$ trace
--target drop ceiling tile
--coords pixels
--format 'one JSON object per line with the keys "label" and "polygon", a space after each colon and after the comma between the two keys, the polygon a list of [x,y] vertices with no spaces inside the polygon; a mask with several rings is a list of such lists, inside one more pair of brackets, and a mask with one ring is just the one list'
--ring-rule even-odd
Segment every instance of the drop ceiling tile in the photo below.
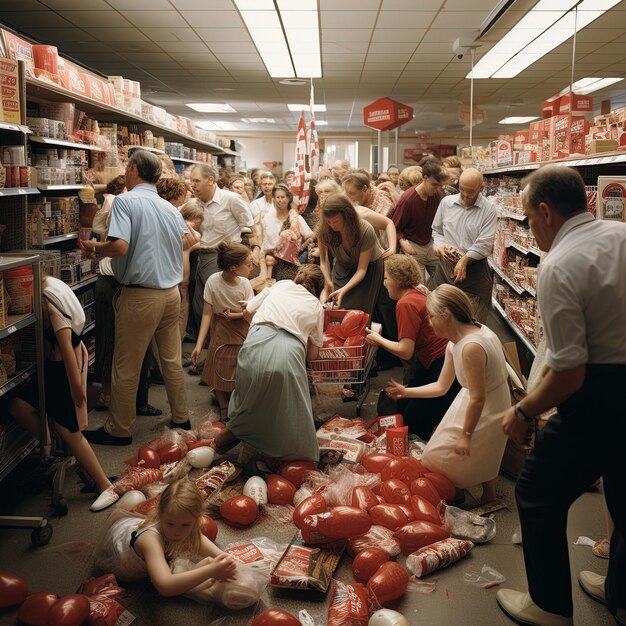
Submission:
{"label": "drop ceiling tile", "polygon": [[135,28],[130,27],[126,28],[85,28],[84,30],[96,39],[100,41],[109,41],[113,42],[120,41],[148,41],[148,38],[142,32]]}
{"label": "drop ceiling tile", "polygon": [[328,42],[322,41],[322,53],[327,56],[336,54],[357,53],[365,54],[368,50],[369,46],[368,42],[353,42],[345,41],[340,43]]}
{"label": "drop ceiling tile", "polygon": [[330,42],[341,43],[346,41],[369,42],[372,34],[372,28],[358,28],[346,30],[342,28],[324,28],[322,31],[322,42]]}
{"label": "drop ceiling tile", "polygon": [[466,0],[446,0],[444,11],[484,11],[486,16],[494,7],[494,0],[473,0],[469,2]]}
{"label": "drop ceiling tile", "polygon": [[414,0],[383,0],[382,9],[384,11],[413,11],[417,10],[422,11],[437,11],[445,4],[447,7],[447,3],[442,0],[420,0],[417,2]]}
{"label": "drop ceiling tile", "polygon": [[[356,13],[354,0],[320,0],[320,8],[321,12],[333,12],[344,11],[348,12],[352,11]],[[359,0],[358,10],[371,11],[378,11],[380,4],[380,0]]]}
{"label": "drop ceiling tile", "polygon": [[181,41],[177,42],[159,42],[160,48],[164,51],[171,54],[176,54],[180,52],[187,53],[202,53],[200,54],[208,53],[209,51],[205,42],[198,42],[194,41],[192,42]]}
{"label": "drop ceiling tile", "polygon": [[240,54],[224,53],[220,53],[215,55],[216,58],[227,66],[229,62],[242,63],[255,63],[260,60],[260,56],[257,54]]}
{"label": "drop ceiling tile", "polygon": [[[47,5],[51,10],[58,11],[85,10],[86,6],[85,0],[43,0],[43,4]],[[109,3],[104,0],[89,0],[89,10],[111,10],[111,3]],[[21,5],[24,4],[23,0],[19,0],[19,2],[15,2],[13,3]]]}
{"label": "drop ceiling tile", "polygon": [[479,29],[487,14],[482,12],[464,12],[466,11],[450,12],[446,11],[439,14],[432,23],[431,29],[449,29],[456,28],[461,29],[457,37],[465,31],[475,29]]}
{"label": "drop ceiling tile", "polygon": [[96,41],[93,36],[85,31],[74,27],[75,28],[30,28],[28,32],[29,36],[38,41],[53,43],[61,46],[63,42],[70,41],[74,42],[79,41],[85,42]]}
{"label": "drop ceiling tile", "polygon": [[377,27],[374,32],[372,39],[373,42],[382,43],[392,42],[403,43],[412,43],[416,44],[421,41],[427,31],[425,28],[398,28],[394,29],[390,28],[379,28]]}
{"label": "drop ceiling tile", "polygon": [[142,27],[141,31],[145,36],[155,42],[174,42],[179,41],[183,42],[200,41],[198,36],[191,28],[187,27],[158,28]]}
{"label": "drop ceiling tile", "polygon": [[[206,4],[197,0],[169,0],[174,7],[179,10],[191,11],[202,10],[206,9]],[[211,0],[210,5],[212,10],[217,11],[217,10],[224,11],[232,10],[233,4],[231,0]]]}
{"label": "drop ceiling tile", "polygon": [[208,11],[181,11],[181,15],[186,19],[189,24],[196,28],[241,28],[243,25],[243,21],[237,12],[233,10],[227,11]]}
{"label": "drop ceiling tile", "polygon": [[[63,55],[86,52],[86,47],[84,42],[67,41],[58,46],[60,51],[62,51]],[[103,42],[89,41],[88,52],[97,52],[110,54],[111,50],[110,46]]]}
{"label": "drop ceiling tile", "polygon": [[58,28],[71,27],[72,23],[67,20],[63,17],[55,13],[47,10],[41,11],[18,11],[7,13],[2,19],[7,25],[15,27],[18,30],[24,30],[28,31],[32,28]]}
{"label": "drop ceiling tile", "polygon": [[258,53],[256,48],[252,42],[233,42],[222,41],[218,42],[205,42],[214,54],[244,54],[248,55],[253,54],[258,57]]}
{"label": "drop ceiling tile", "polygon": [[258,71],[264,73],[268,72],[267,71],[262,61],[256,62],[228,62],[228,70],[234,72],[247,71],[245,72]]}
{"label": "drop ceiling tile", "polygon": [[43,3],[36,0],[21,0],[19,3],[14,0],[0,0],[0,9],[3,13],[10,12],[35,11],[37,10],[42,11],[46,11],[49,7]]}
{"label": "drop ceiling tile", "polygon": [[123,16],[134,25],[141,28],[146,27],[154,28],[165,27],[170,27],[183,28],[189,26],[177,11],[136,11],[130,10],[122,12]]}
{"label": "drop ceiling tile", "polygon": [[331,65],[335,66],[339,64],[352,63],[363,63],[365,60],[365,54],[323,54],[322,56],[324,65]]}
{"label": "drop ceiling tile", "polygon": [[369,47],[369,55],[381,53],[388,54],[396,54],[413,53],[417,46],[416,42],[397,42],[393,43],[389,42],[372,42]]}
{"label": "drop ceiling tile", "polygon": [[400,27],[406,29],[413,29],[411,28],[422,29],[427,28],[435,16],[436,12],[408,11],[394,11],[381,13],[376,24],[376,28],[387,28],[396,29]]}
{"label": "drop ceiling tile", "polygon": [[[172,4],[167,0],[107,0],[108,3],[114,8],[121,11],[131,8],[136,11],[157,11],[161,10],[168,11],[172,10]],[[89,4],[91,9],[91,0]]]}
{"label": "drop ceiling tile", "polygon": [[80,27],[98,27],[121,28],[132,26],[119,12],[112,10],[108,11],[64,11],[60,14],[70,22]]}
{"label": "drop ceiling tile", "polygon": [[411,57],[410,53],[385,54],[375,53],[369,53],[367,57],[367,64],[375,63],[401,67],[408,63]]}
{"label": "drop ceiling tile", "polygon": [[370,29],[374,27],[378,13],[374,11],[359,10],[357,11],[336,11],[322,12],[320,16],[320,21],[322,29],[330,28],[333,29]]}
{"label": "drop ceiling tile", "polygon": [[251,38],[246,28],[195,28],[195,31],[202,40],[209,42],[250,42]]}

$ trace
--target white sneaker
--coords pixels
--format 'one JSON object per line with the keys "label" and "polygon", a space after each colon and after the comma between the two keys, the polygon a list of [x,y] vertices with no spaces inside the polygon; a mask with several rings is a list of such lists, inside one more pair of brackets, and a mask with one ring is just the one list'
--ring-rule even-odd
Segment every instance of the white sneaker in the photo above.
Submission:
{"label": "white sneaker", "polygon": [[115,492],[112,486],[101,493],[98,497],[92,504],[90,508],[91,512],[97,512],[103,510],[107,508],[116,502],[120,498],[119,494]]}
{"label": "white sneaker", "polygon": [[573,626],[573,618],[560,615],[543,610],[534,603],[529,593],[524,593],[509,589],[502,589],[497,592],[496,598],[501,609],[515,622],[532,626]]}
{"label": "white sneaker", "polygon": [[606,604],[605,589],[605,584],[606,576],[603,576],[590,571],[582,571],[579,573],[578,580],[580,585],[584,592],[593,599],[602,604]]}

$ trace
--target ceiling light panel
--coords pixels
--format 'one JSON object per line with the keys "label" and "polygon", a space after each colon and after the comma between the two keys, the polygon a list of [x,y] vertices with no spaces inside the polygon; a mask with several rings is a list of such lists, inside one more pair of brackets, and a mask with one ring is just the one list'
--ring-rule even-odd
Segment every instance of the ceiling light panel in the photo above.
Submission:
{"label": "ceiling light panel", "polygon": [[208,103],[188,103],[185,105],[196,111],[200,112],[211,113],[236,112],[234,108],[228,104]]}
{"label": "ceiling light panel", "polygon": [[[289,111],[299,112],[303,110],[310,110],[310,104],[287,104]],[[326,112],[326,105],[322,104],[315,104],[313,108],[314,112]]]}
{"label": "ceiling light panel", "polygon": [[498,123],[503,125],[508,124],[525,124],[540,118],[537,116],[529,116],[527,117],[508,117],[501,120]]}

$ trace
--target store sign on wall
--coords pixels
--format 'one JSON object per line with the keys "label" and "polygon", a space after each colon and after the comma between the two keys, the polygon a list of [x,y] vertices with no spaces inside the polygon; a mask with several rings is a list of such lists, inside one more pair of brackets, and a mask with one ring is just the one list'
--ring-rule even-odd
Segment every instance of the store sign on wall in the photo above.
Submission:
{"label": "store sign on wall", "polygon": [[382,131],[395,129],[414,119],[413,108],[388,98],[381,98],[363,108],[364,125],[374,129]]}

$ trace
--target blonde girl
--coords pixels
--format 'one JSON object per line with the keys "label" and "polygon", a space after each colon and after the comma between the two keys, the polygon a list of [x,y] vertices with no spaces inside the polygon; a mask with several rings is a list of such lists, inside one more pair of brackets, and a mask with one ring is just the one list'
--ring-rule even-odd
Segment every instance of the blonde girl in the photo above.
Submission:
{"label": "blonde girl", "polygon": [[241,243],[231,242],[222,242],[218,248],[217,266],[223,271],[211,275],[204,286],[204,308],[196,345],[191,355],[192,364],[196,366],[207,335],[211,335],[201,379],[209,386],[213,388],[219,404],[221,416],[226,419],[229,397],[233,390],[238,349],[243,343],[248,333],[249,323],[245,318],[240,302],[246,302],[255,296],[248,278],[253,266],[250,249]]}

